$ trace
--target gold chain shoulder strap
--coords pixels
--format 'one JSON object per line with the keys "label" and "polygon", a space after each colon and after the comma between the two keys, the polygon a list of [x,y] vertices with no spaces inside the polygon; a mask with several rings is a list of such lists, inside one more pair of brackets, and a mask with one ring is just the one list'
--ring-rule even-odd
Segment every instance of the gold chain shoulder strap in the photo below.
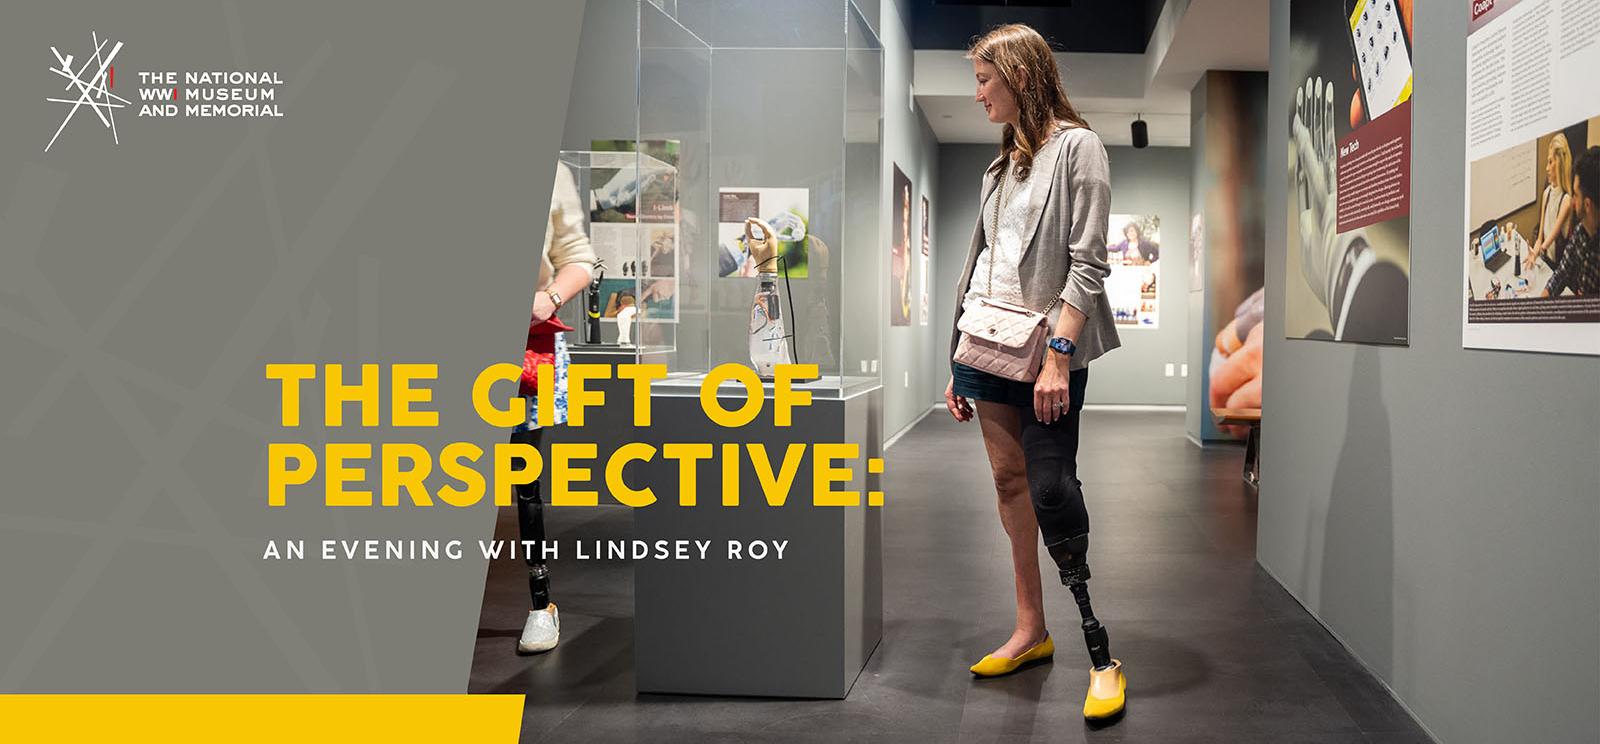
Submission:
{"label": "gold chain shoulder strap", "polygon": [[1009,161],[1002,169],[994,196],[994,207],[991,222],[991,228],[986,236],[986,241],[990,256],[990,263],[988,275],[988,286],[987,293],[989,297],[993,298],[993,280],[994,266],[997,259],[997,235],[1001,209],[1003,205],[1010,166]]}

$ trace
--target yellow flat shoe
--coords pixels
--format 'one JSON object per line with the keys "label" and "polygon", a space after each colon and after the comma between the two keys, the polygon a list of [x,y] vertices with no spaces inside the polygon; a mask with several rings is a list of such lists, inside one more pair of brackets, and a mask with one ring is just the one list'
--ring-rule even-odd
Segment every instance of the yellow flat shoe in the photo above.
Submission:
{"label": "yellow flat shoe", "polygon": [[987,655],[970,667],[970,671],[977,677],[992,677],[1001,676],[1015,672],[1031,662],[1041,662],[1050,660],[1055,650],[1052,637],[1047,634],[1044,640],[1014,658],[1010,658]]}
{"label": "yellow flat shoe", "polygon": [[1089,720],[1099,720],[1113,717],[1124,711],[1126,700],[1126,680],[1120,660],[1113,659],[1112,666],[1104,670],[1090,670],[1091,677],[1084,707],[1084,717]]}

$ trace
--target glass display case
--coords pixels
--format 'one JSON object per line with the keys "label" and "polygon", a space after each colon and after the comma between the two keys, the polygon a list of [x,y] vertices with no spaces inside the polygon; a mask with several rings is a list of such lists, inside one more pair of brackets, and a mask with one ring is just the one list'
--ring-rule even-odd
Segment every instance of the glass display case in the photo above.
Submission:
{"label": "glass display case", "polygon": [[[667,365],[671,376],[657,392],[695,391],[706,372],[729,361],[757,367],[776,358],[817,365],[821,377],[807,385],[816,398],[843,397],[879,385],[885,239],[879,230],[883,54],[876,34],[856,2],[841,0],[589,0],[569,106],[562,161],[586,173],[595,205],[629,189],[643,200],[626,230],[604,220],[623,217],[596,211],[589,224],[598,245],[616,237],[600,288],[600,338],[569,334],[574,352],[619,355]],[[624,290],[634,292],[633,346],[617,346],[619,304]],[[587,309],[568,305],[561,317],[581,330]],[[670,190],[658,177],[670,172]]]}
{"label": "glass display case", "polygon": [[[587,0],[561,155],[588,205],[588,230],[606,266],[595,295],[562,308],[570,326],[598,320],[598,336],[568,333],[575,360],[665,364],[670,378],[652,385],[652,425],[634,427],[628,405],[610,405],[588,412],[583,437],[595,441],[600,460],[626,443],[702,442],[725,448],[758,443],[769,452],[789,452],[796,443],[855,443],[866,462],[881,456],[883,388],[878,370],[887,311],[883,271],[889,260],[882,206],[882,51],[867,14],[852,0]],[[633,678],[639,692],[821,698],[845,696],[882,634],[881,518],[879,509],[810,508],[814,468],[799,468],[783,507],[751,499],[731,509],[703,496],[698,509],[664,505],[633,510],[634,539],[744,540],[757,535],[793,546],[786,560],[761,562],[643,561],[634,563]],[[818,378],[804,384],[814,399],[782,427],[766,417],[734,429],[708,418],[698,394],[707,373],[725,363],[743,364],[763,374],[782,361],[817,364]],[[696,479],[703,494],[753,489],[751,469],[704,467]],[[680,474],[663,462],[640,462],[630,473],[669,501]],[[864,467],[838,488],[864,493],[882,490],[881,478]],[[612,378],[592,386],[624,400],[632,384]],[[617,344],[629,307],[631,346]],[[764,649],[761,654],[728,654],[729,646]],[[725,397],[743,398],[744,387],[730,384]]]}
{"label": "glass display case", "polygon": [[582,294],[565,303],[557,316],[573,328],[567,343],[577,353],[610,355],[630,362],[671,352],[674,330],[679,320],[675,289],[679,273],[678,257],[679,223],[675,159],[669,148],[633,147],[631,141],[594,143],[620,149],[561,151],[560,166],[572,176],[584,208],[583,225],[597,260],[590,285]]}

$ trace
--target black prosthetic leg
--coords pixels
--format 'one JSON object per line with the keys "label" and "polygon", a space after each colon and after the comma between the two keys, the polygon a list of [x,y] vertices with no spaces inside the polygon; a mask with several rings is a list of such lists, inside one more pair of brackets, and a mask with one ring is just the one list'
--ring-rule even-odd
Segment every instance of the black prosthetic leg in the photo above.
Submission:
{"label": "black prosthetic leg", "polygon": [[1106,630],[1094,616],[1087,587],[1090,574],[1086,561],[1088,545],[1088,534],[1082,534],[1046,547],[1059,568],[1062,581],[1072,593],[1080,611],[1086,644],[1095,669],[1106,669],[1112,665]]}
{"label": "black prosthetic leg", "polygon": [[[524,556],[528,571],[529,586],[533,610],[542,610],[550,604],[549,585],[549,573],[540,549],[545,538],[543,506],[539,481],[526,484],[517,484],[516,489],[516,500],[520,540],[537,542],[533,550],[524,550]],[[537,447],[540,439],[538,431],[513,432],[510,440],[514,443],[528,444]]]}

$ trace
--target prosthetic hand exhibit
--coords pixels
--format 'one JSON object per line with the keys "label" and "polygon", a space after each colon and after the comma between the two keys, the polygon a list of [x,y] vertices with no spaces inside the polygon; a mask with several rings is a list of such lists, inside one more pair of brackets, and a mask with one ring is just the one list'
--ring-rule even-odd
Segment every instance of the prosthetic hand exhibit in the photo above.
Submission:
{"label": "prosthetic hand exhibit", "polygon": [[597,260],[594,266],[592,280],[585,290],[585,308],[584,341],[588,344],[597,344],[602,343],[600,301],[600,287],[604,277],[605,269],[603,261]]}
{"label": "prosthetic hand exhibit", "polygon": [[1080,612],[1085,642],[1093,665],[1084,707],[1084,716],[1091,720],[1113,717],[1125,708],[1126,680],[1119,661],[1112,658],[1109,651],[1109,639],[1105,628],[1094,615],[1087,586],[1090,575],[1086,560],[1089,538],[1085,533],[1046,547],[1060,572],[1062,582],[1072,594]]}
{"label": "prosthetic hand exhibit", "polygon": [[1291,127],[1302,275],[1311,291],[1327,309],[1334,340],[1343,340],[1348,335],[1357,340],[1391,340],[1406,333],[1403,327],[1390,328],[1405,318],[1383,310],[1390,298],[1406,296],[1407,277],[1401,267],[1379,257],[1361,228],[1340,234],[1337,228],[1337,110],[1334,83],[1316,77],[1296,91],[1295,117]]}
{"label": "prosthetic hand exhibit", "polygon": [[638,311],[636,305],[626,304],[617,314],[616,319],[618,326],[618,345],[632,345],[631,332],[634,321]]}
{"label": "prosthetic hand exhibit", "polygon": [[[548,568],[539,550],[526,550],[524,556],[528,571],[528,583],[531,599],[531,609],[517,647],[519,652],[524,654],[539,653],[553,649],[559,641],[559,619],[556,606],[550,599]],[[543,506],[539,481],[516,485],[516,502],[520,540],[542,543],[545,538]],[[512,442],[538,447],[541,438],[539,430],[514,432],[511,437]]]}
{"label": "prosthetic hand exhibit", "polygon": [[752,366],[762,379],[773,379],[776,365],[791,361],[781,304],[782,299],[777,288],[778,269],[777,234],[769,224],[758,218],[748,218],[745,223],[745,243],[751,255],[752,262],[758,273],[759,286],[753,300],[749,323],[749,341]]}
{"label": "prosthetic hand exhibit", "polygon": [[1319,78],[1309,80],[1296,91],[1296,112],[1292,127],[1296,169],[1297,214],[1300,239],[1302,276],[1319,300],[1331,308],[1328,277],[1333,273],[1331,265],[1347,246],[1340,241],[1337,229],[1336,155],[1334,85]]}

